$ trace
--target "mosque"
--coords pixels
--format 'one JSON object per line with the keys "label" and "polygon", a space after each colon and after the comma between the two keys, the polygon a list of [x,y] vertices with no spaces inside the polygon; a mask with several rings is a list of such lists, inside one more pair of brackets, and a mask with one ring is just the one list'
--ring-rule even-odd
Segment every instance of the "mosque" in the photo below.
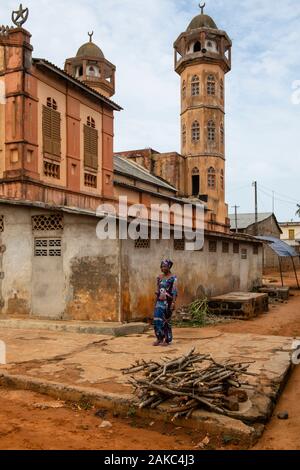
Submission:
{"label": "mosque", "polygon": [[[30,33],[24,27],[30,11],[21,7],[12,14],[13,26],[0,26],[0,316],[14,316],[62,319],[125,322],[142,320],[152,315],[155,279],[161,259],[166,256],[173,258],[179,281],[179,303],[185,304],[204,294],[210,296],[238,290],[245,291],[260,283],[262,275],[262,244],[250,236],[230,233],[230,221],[225,200],[226,171],[225,166],[225,76],[231,69],[231,41],[226,32],[218,28],[213,19],[204,13],[204,6],[174,43],[174,65],[181,82],[181,152],[160,153],[152,149],[128,150],[114,155],[114,113],[123,111],[121,106],[113,101],[116,84],[116,68],[94,42],[92,32],[74,57],[66,59],[64,70],[44,58],[35,58]],[[205,240],[203,248],[195,252],[185,251],[185,240],[170,239],[100,240],[96,237],[97,206],[107,203],[117,206],[120,196],[127,196],[128,205],[142,204],[148,208],[153,204],[184,204],[189,201],[194,207],[201,205],[205,213]]]}

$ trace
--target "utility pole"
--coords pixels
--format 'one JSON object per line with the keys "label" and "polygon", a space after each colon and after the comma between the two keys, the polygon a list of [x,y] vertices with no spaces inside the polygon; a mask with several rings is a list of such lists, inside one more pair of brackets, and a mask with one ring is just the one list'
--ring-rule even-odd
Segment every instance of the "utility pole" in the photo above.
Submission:
{"label": "utility pole", "polygon": [[232,206],[235,210],[235,230],[237,234],[238,232],[238,212],[237,212],[240,207],[241,206],[234,205],[236,206]]}
{"label": "utility pole", "polygon": [[257,182],[256,180],[253,184],[253,185],[255,189],[255,234],[257,237],[258,233],[258,191]]}

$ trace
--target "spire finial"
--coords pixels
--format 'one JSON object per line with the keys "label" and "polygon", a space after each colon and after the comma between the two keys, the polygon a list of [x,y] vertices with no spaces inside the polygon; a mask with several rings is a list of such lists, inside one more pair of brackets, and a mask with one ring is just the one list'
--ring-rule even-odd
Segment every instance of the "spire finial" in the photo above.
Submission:
{"label": "spire finial", "polygon": [[94,33],[92,30],[92,33],[88,32],[88,34],[90,38],[90,42],[92,42],[92,38]]}
{"label": "spire finial", "polygon": [[12,20],[16,27],[17,26],[18,28],[22,28],[23,24],[27,21],[29,14],[29,9],[27,8],[23,9],[22,3],[21,5],[20,3],[19,10],[13,11],[12,14]]}
{"label": "spire finial", "polygon": [[204,12],[204,9],[206,5],[206,3],[202,4],[204,5],[199,4],[199,8],[201,9],[201,13],[203,16]]}

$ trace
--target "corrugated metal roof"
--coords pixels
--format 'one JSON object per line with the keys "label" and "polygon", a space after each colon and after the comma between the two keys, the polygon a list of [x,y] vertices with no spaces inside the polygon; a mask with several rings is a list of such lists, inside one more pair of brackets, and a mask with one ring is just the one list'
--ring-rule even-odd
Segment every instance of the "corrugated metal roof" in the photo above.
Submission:
{"label": "corrugated metal roof", "polygon": [[257,237],[254,237],[260,240],[268,242],[269,245],[272,250],[280,257],[298,257],[299,255],[293,248],[283,241],[277,238],[270,236],[261,236]]}
{"label": "corrugated metal roof", "polygon": [[114,157],[114,170],[132,178],[136,178],[143,181],[166,189],[175,193],[177,192],[176,188],[175,188],[163,180],[153,175],[143,167],[126,159],[116,155]]}
{"label": "corrugated metal roof", "polygon": [[[248,213],[244,214],[238,214],[237,220],[238,222],[238,229],[245,229],[254,224],[255,224],[255,214],[253,213]],[[269,218],[274,214],[271,213],[259,213],[258,216],[258,222],[261,222]],[[231,223],[231,228],[234,229],[236,228],[235,214],[230,214],[229,216]]]}

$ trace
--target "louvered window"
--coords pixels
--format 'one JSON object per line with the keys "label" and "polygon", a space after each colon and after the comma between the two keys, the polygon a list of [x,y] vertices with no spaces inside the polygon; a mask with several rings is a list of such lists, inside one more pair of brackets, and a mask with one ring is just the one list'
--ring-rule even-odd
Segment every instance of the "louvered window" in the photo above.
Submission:
{"label": "louvered window", "polygon": [[43,148],[45,153],[59,157],[61,156],[61,120],[60,113],[49,106],[43,106]]}
{"label": "louvered window", "polygon": [[88,117],[87,124],[88,125],[84,125],[84,163],[85,167],[89,167],[89,168],[97,170],[98,168],[98,131],[94,127],[95,121]]}

